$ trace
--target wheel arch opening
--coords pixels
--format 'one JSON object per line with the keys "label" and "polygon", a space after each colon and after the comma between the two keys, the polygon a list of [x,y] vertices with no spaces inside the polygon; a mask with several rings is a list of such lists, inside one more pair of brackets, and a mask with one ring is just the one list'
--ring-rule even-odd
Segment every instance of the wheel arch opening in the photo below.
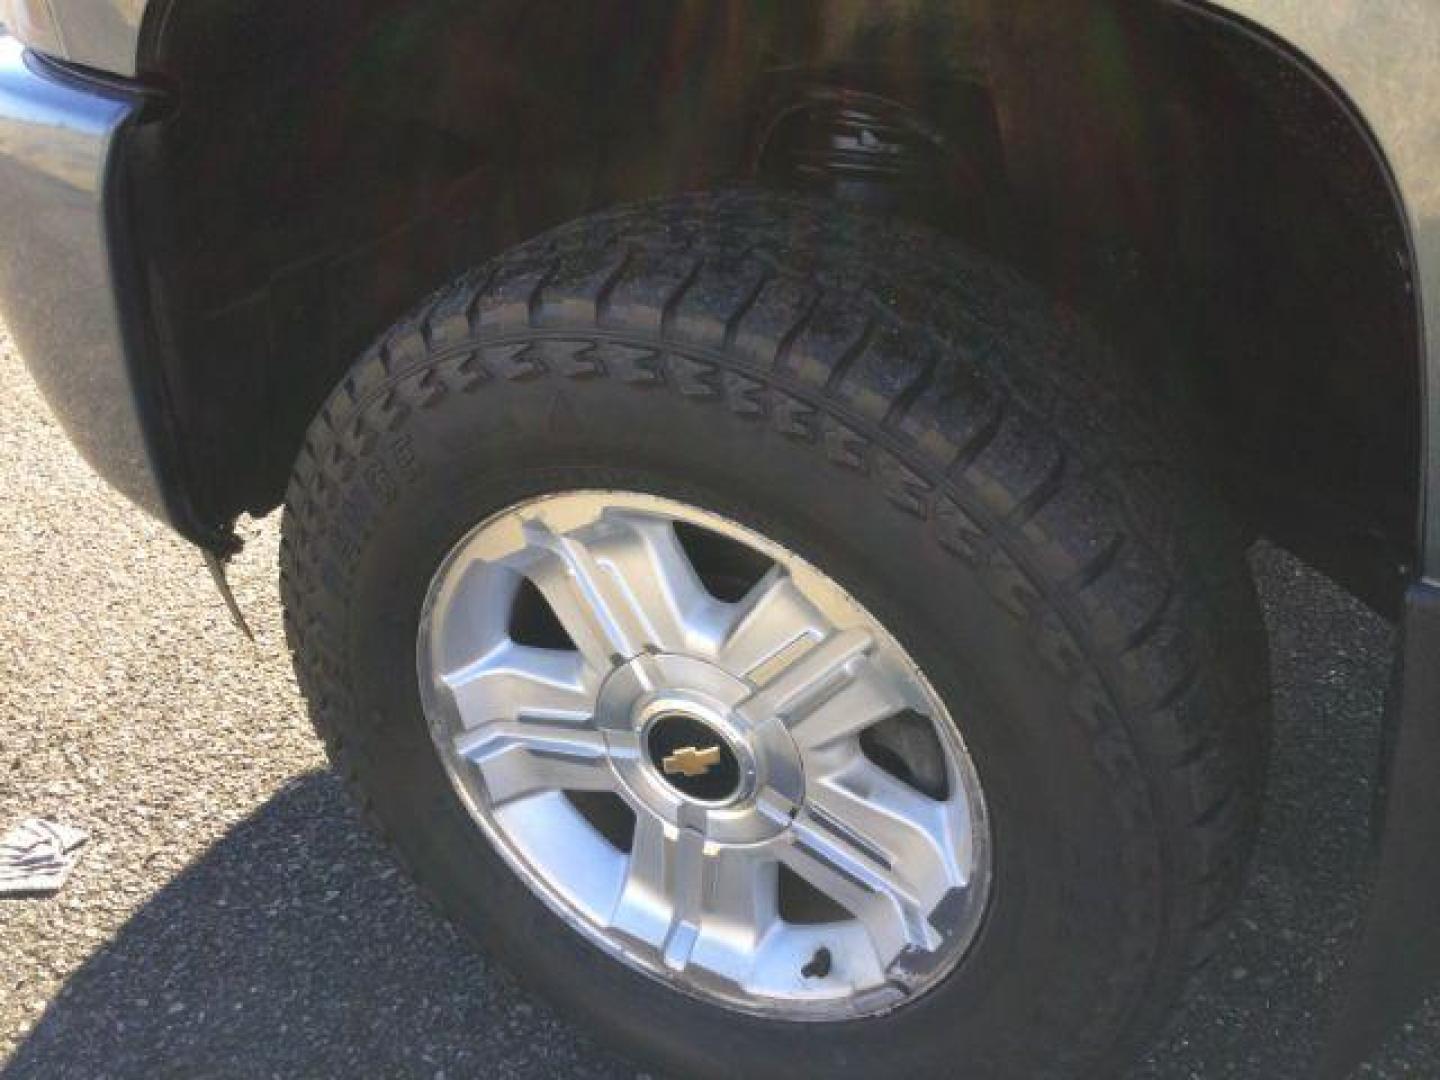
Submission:
{"label": "wheel arch opening", "polygon": [[556,15],[526,0],[485,3],[314,0],[308,2],[156,5],[146,28],[142,67],[174,103],[126,138],[131,208],[158,345],[154,359],[192,463],[196,505],[217,522],[276,505],[306,424],[350,363],[379,332],[453,275],[550,226],[617,203],[740,182],[782,187],[924,221],[988,250],[1090,317],[1153,370],[1157,386],[1195,408],[1232,499],[1256,528],[1328,570],[1377,607],[1391,607],[1416,556],[1422,363],[1413,276],[1403,210],[1364,126],[1322,77],[1276,43],[1188,2],[911,2],[898,5],[610,2]]}

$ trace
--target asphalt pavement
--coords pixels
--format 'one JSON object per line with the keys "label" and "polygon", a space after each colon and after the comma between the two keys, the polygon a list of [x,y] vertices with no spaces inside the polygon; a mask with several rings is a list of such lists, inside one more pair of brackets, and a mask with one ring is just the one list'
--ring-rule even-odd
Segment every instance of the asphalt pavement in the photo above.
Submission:
{"label": "asphalt pavement", "polygon": [[[71,450],[0,329],[0,829],[35,814],[87,829],[93,838],[68,886],[54,899],[0,900],[0,1076],[17,1078],[294,1077],[635,1077],[635,1070],[575,1031],[465,944],[429,911],[352,812],[307,723],[285,656],[275,580],[277,517],[241,523],[248,545],[231,570],[235,591],[257,634],[252,645],[234,631],[197,554],[106,487]],[[1319,1027],[1363,902],[1368,864],[1367,818],[1393,634],[1384,622],[1288,555],[1263,547],[1252,556],[1272,633],[1278,716],[1274,773],[1255,867],[1225,949],[1201,977],[1166,1037],[1132,1076],[1146,1080],[1235,1077],[1281,1080],[1308,1077]],[[1440,1077],[1440,1004],[1410,1020],[1363,1074],[1372,1077]]]}

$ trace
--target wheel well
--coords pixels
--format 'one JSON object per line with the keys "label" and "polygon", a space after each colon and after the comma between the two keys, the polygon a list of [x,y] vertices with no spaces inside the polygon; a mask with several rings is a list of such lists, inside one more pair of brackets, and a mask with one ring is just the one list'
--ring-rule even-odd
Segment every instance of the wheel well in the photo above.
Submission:
{"label": "wheel well", "polygon": [[741,182],[793,187],[923,220],[991,250],[1087,314],[1147,363],[1159,388],[1191,405],[1205,424],[1232,497],[1256,527],[1328,569],[1376,606],[1390,607],[1416,554],[1420,428],[1419,339],[1407,231],[1383,162],[1342,98],[1294,56],[1235,23],[1178,0],[1070,5],[1038,0],[884,5],[620,0],[556,12],[531,1],[393,3],[388,0],[228,1],[152,6],[142,66],[174,102],[128,135],[125,161],[156,339],[155,354],[201,513],[217,523],[276,504],[305,426],[329,388],[376,333],[456,273],[550,226],[619,202]]}

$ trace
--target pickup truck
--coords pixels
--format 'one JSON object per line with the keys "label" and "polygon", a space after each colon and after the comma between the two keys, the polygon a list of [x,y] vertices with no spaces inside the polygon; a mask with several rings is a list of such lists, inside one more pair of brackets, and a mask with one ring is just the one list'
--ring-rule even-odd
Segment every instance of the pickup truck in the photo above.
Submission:
{"label": "pickup truck", "polygon": [[1222,940],[1263,799],[1270,717],[1267,642],[1244,552],[1260,536],[1294,551],[1400,627],[1384,762],[1354,761],[1357,777],[1379,770],[1374,896],[1312,1076],[1344,1076],[1434,984],[1440,944],[1440,335],[1440,6],[1425,0],[324,0],[0,0],[0,248],[0,308],[54,411],[97,472],[196,545],[237,617],[224,577],[239,515],[284,508],[280,579],[294,666],[319,732],[369,819],[442,912],[559,1006],[648,1067],[683,1076],[1109,1076],[1124,1071]]}

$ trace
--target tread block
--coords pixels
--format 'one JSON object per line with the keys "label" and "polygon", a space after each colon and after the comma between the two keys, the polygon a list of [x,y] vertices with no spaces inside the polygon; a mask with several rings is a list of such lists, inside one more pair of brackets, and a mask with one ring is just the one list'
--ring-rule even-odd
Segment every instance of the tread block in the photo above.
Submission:
{"label": "tread block", "polygon": [[812,284],[791,276],[773,276],[766,279],[759,292],[735,324],[732,349],[735,354],[761,368],[768,368],[774,365],[787,340],[803,330],[803,321],[816,299],[816,291]]}
{"label": "tread block", "polygon": [[666,356],[666,364],[676,387],[683,396],[694,398],[720,398],[723,392],[721,375],[718,366],[673,353]]}
{"label": "tread block", "polygon": [[875,330],[862,350],[856,350],[835,383],[835,394],[852,409],[873,423],[879,424],[893,413],[904,408],[911,398],[918,394],[942,359],[940,350],[918,335],[905,333],[895,324],[887,324]]}
{"label": "tread block", "polygon": [[510,381],[522,381],[539,377],[546,372],[543,360],[532,343],[520,343],[484,347],[481,352],[485,367],[500,379]]}
{"label": "tread block", "polygon": [[605,370],[598,356],[595,343],[591,340],[579,339],[575,340],[541,340],[530,347],[529,358],[542,369],[563,377],[576,379],[597,377],[604,374]]}
{"label": "tread block", "polygon": [[707,348],[719,349],[724,346],[733,326],[745,313],[770,272],[765,265],[753,260],[744,260],[707,258],[693,282],[673,309],[669,328],[672,339]]}
{"label": "tread block", "polygon": [[625,383],[635,385],[662,385],[666,379],[659,351],[653,349],[637,348],[606,341],[595,342],[591,357],[593,362]]}
{"label": "tread block", "polygon": [[928,481],[889,452],[877,449],[874,455],[874,474],[891,501],[905,511],[918,517],[925,517],[933,488]]}
{"label": "tread block", "polygon": [[731,411],[739,415],[751,417],[762,417],[767,411],[766,385],[760,381],[729,371],[722,371],[721,375],[723,391]]}
{"label": "tread block", "polygon": [[855,471],[864,472],[867,467],[867,459],[870,443],[863,435],[848,425],[827,413],[820,413],[819,418],[821,440],[830,459],[837,464]]}
{"label": "tread block", "polygon": [[819,440],[820,425],[818,411],[812,406],[802,400],[783,393],[771,394],[775,429],[790,438],[805,442],[813,443]]}
{"label": "tread block", "polygon": [[849,298],[831,294],[806,308],[782,344],[776,362],[777,369],[786,372],[801,382],[819,388],[825,387],[842,378],[845,373],[869,347],[876,332],[876,321],[865,306]]}
{"label": "tread block", "polygon": [[614,283],[600,317],[600,326],[659,335],[668,307],[683,303],[683,296],[699,271],[694,258],[676,258],[664,250],[637,249],[632,256],[621,279]]}
{"label": "tread block", "polygon": [[484,292],[480,293],[471,307],[471,318],[477,331],[529,328],[532,302],[539,296],[550,268],[525,264],[518,266],[503,264]]}

